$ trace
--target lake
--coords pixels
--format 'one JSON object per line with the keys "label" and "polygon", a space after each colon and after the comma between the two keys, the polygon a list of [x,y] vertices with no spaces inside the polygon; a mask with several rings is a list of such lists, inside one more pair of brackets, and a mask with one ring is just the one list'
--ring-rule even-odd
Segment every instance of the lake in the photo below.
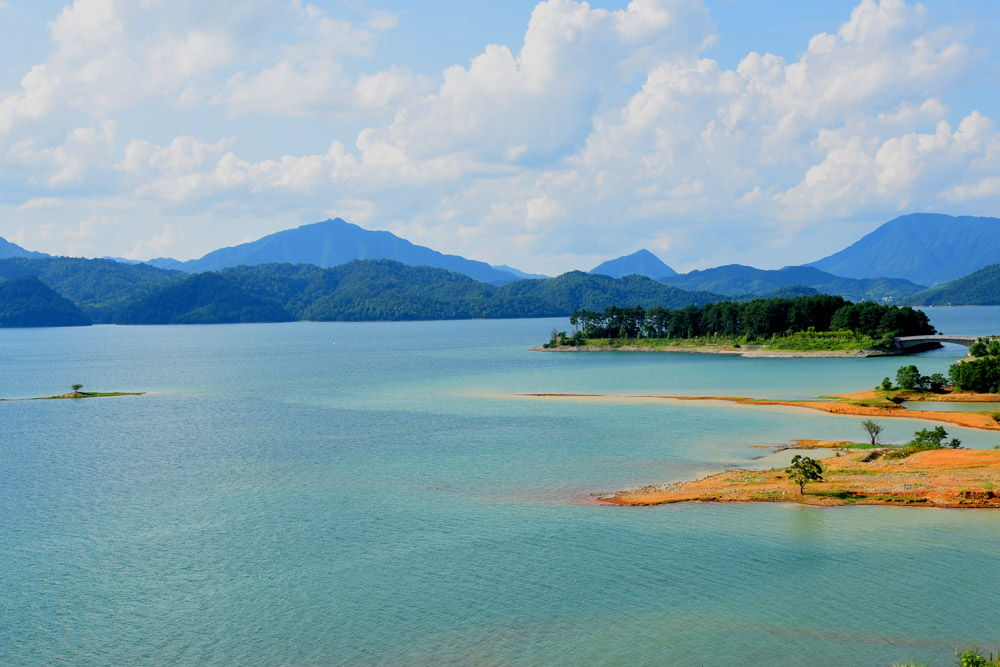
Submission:
{"label": "lake", "polygon": [[[74,382],[91,391],[149,391],[145,396],[69,401],[0,402],[0,664],[214,665],[461,664],[880,665],[911,660],[951,665],[957,647],[1000,647],[995,611],[1000,607],[1000,514],[987,510],[692,504],[647,508],[600,507],[591,495],[638,485],[695,478],[761,455],[752,445],[780,445],[797,438],[863,440],[860,419],[804,410],[708,403],[546,400],[515,396],[522,393],[724,395],[801,398],[872,388],[905,362],[901,359],[749,359],[697,354],[545,353],[528,351],[566,320],[391,322],[0,330],[0,397],[64,394]],[[933,324],[948,334],[1000,332],[1000,308],[929,309]],[[925,374],[944,372],[965,350],[952,346],[907,358]],[[903,442],[931,422],[886,419],[883,440]],[[947,426],[968,447],[1000,445],[1000,435]]]}

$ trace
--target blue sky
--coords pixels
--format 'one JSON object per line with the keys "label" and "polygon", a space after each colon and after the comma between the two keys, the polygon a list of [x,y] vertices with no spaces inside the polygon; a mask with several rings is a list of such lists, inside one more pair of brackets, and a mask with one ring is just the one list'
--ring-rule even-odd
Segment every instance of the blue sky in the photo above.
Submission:
{"label": "blue sky", "polygon": [[79,0],[72,2],[0,0],[0,235],[30,249],[80,256],[188,257],[335,215],[370,229],[384,229],[442,251],[553,275],[647,247],[680,271],[738,262],[768,268],[811,261],[841,248],[895,216],[916,211],[1000,216],[1000,60],[992,43],[1000,30],[1000,7],[990,2],[687,0],[442,2],[237,0]]}

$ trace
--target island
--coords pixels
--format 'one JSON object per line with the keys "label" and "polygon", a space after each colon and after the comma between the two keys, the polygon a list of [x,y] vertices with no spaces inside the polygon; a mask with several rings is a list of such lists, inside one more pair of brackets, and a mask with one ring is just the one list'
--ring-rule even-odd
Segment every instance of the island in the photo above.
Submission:
{"label": "island", "polygon": [[[924,312],[910,308],[869,302],[853,303],[839,296],[812,295],[793,298],[756,299],[740,302],[726,301],[674,309],[608,306],[603,312],[577,310],[571,314],[570,323],[574,328],[574,334],[553,330],[549,342],[533,349],[553,351],[700,352],[753,356],[882,356],[907,353],[941,345],[935,337],[937,333]],[[900,339],[907,339],[907,345],[900,345]]]}
{"label": "island", "polygon": [[70,392],[60,395],[26,398],[4,399],[0,397],[0,402],[24,401],[45,400],[78,399],[125,396],[136,396],[143,395],[147,392],[82,392],[83,384],[72,384]]}

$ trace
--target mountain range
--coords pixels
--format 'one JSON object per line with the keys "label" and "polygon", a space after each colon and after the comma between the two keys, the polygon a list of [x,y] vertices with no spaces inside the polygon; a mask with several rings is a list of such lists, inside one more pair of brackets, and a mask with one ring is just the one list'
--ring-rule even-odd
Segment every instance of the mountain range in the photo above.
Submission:
{"label": "mountain range", "polygon": [[[679,274],[646,249],[601,264],[588,273],[576,271],[552,278],[445,254],[411,243],[388,232],[368,231],[337,218],[272,234],[252,242],[211,252],[199,259],[185,262],[162,258],[146,263],[109,259],[55,258],[0,239],[0,320],[10,327],[15,322],[54,322],[163,323],[313,320],[430,319],[477,317],[534,317],[564,315],[579,308],[599,310],[608,305],[656,305],[674,307],[765,296],[787,298],[816,293],[836,294],[851,300],[872,300],[925,305],[1000,304],[1000,219],[914,214],[892,220],[846,249],[810,264],[769,271],[736,264]],[[892,272],[925,277],[923,285],[904,277],[885,277]],[[826,265],[855,276],[846,277],[820,269]],[[939,284],[955,274],[961,277]]]}
{"label": "mountain range", "polygon": [[213,271],[234,266],[270,263],[312,264],[325,268],[341,265],[355,259],[389,259],[413,266],[430,266],[464,274],[477,280],[494,284],[504,284],[520,279],[514,273],[492,267],[488,264],[454,255],[447,255],[423,246],[416,245],[387,231],[369,231],[341,219],[335,218],[268,235],[255,241],[212,251],[200,258],[182,262],[167,258],[159,258],[148,261],[152,266],[194,273]]}
{"label": "mountain range", "polygon": [[[191,274],[144,265],[121,264],[111,260],[64,258],[11,258],[0,260],[0,286],[12,291],[9,298],[0,301],[0,321],[19,322],[8,326],[51,326],[58,313],[36,308],[36,302],[62,308],[67,304],[82,311],[86,323],[151,324],[311,321],[408,320],[567,316],[579,308],[598,310],[621,303],[672,308],[706,304],[724,298],[716,294],[686,291],[635,275],[620,279],[574,271],[552,279],[529,279],[498,286],[434,267],[414,267],[390,260],[356,260],[328,269],[309,264],[278,263],[231,267],[214,272]],[[31,291],[21,284],[30,280]]]}
{"label": "mountain range", "polygon": [[859,279],[839,277],[812,267],[801,266],[772,270],[764,270],[736,264],[704,270],[695,270],[685,274],[663,277],[660,282],[688,290],[704,290],[728,296],[754,295],[759,296],[771,294],[778,290],[794,287],[807,287],[819,293],[838,295],[853,301],[868,300],[897,301],[911,296],[926,288],[903,279],[893,278],[871,278]]}
{"label": "mountain range", "polygon": [[848,247],[825,258],[806,264],[838,276],[853,278],[874,278],[878,277],[901,278],[920,284],[933,286],[961,277],[986,266],[1000,262],[1000,219],[989,217],[953,216],[929,213],[917,213],[898,217],[886,223]]}

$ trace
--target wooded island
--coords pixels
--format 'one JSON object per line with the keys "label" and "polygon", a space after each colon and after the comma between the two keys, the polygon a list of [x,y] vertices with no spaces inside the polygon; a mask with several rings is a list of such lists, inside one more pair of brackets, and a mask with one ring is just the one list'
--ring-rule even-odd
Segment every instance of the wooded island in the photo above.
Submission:
{"label": "wooded island", "polygon": [[834,351],[865,350],[889,353],[895,337],[929,335],[937,333],[924,312],[912,308],[868,302],[852,303],[839,296],[812,295],[803,297],[758,299],[740,303],[727,301],[675,309],[610,306],[603,311],[577,310],[569,318],[574,334],[554,331],[551,340],[541,347],[548,349],[569,349],[576,348],[653,350],[692,347],[714,348],[720,351],[733,351],[760,346],[770,350],[805,351]]}

